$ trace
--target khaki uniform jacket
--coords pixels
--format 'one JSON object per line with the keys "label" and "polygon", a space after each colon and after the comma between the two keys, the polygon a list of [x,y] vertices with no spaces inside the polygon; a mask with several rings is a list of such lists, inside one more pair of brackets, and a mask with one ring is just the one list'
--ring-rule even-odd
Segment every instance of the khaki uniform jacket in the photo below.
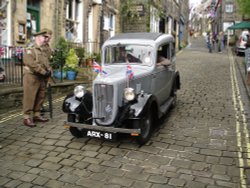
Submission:
{"label": "khaki uniform jacket", "polygon": [[52,57],[53,52],[52,51],[49,45],[47,44],[43,46],[42,49],[45,54],[46,58],[47,56],[47,61],[46,66],[49,67],[50,67],[50,61]]}
{"label": "khaki uniform jacket", "polygon": [[24,74],[30,73],[28,74],[34,74],[40,76],[47,74],[46,73],[49,69],[48,59],[43,50],[41,46],[40,48],[39,46],[35,44],[29,48],[26,49],[24,53],[23,59],[24,67]]}

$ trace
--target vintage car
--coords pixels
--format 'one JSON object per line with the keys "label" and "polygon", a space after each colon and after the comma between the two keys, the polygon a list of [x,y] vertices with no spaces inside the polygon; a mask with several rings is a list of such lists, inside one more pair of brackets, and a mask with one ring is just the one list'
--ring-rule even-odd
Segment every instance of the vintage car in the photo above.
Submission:
{"label": "vintage car", "polygon": [[[135,137],[139,144],[144,144],[149,140],[154,127],[157,125],[157,120],[167,113],[170,108],[175,106],[177,98],[176,94],[178,89],[180,89],[180,76],[178,71],[176,71],[175,40],[171,35],[159,33],[122,33],[108,39],[102,46],[102,60],[101,65],[95,63],[93,66],[99,73],[93,82],[92,89],[87,90],[83,85],[76,86],[73,93],[68,95],[63,102],[63,111],[69,115],[65,122],[64,126],[69,129],[72,135],[76,137],[81,137],[86,136],[111,140],[121,133],[125,133]],[[169,63],[158,63],[158,59],[165,60]]]}

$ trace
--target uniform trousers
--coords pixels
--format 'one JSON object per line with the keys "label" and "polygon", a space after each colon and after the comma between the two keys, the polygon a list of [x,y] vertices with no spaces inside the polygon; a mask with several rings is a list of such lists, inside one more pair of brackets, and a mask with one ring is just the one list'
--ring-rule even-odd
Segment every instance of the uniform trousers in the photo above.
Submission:
{"label": "uniform trousers", "polygon": [[45,99],[46,86],[46,82],[45,79],[31,73],[25,73],[23,79],[23,117],[24,119],[31,118],[32,112],[34,116],[40,116],[40,110],[42,106]]}

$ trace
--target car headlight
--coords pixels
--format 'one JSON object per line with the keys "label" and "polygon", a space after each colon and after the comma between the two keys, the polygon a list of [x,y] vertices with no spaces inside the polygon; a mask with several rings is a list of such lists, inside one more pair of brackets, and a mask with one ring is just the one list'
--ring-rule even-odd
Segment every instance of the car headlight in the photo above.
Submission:
{"label": "car headlight", "polygon": [[133,88],[125,88],[124,91],[124,98],[129,101],[131,101],[135,99],[135,93]]}
{"label": "car headlight", "polygon": [[75,87],[74,90],[74,95],[78,98],[82,98],[84,96],[85,92],[85,87],[81,85],[79,85]]}

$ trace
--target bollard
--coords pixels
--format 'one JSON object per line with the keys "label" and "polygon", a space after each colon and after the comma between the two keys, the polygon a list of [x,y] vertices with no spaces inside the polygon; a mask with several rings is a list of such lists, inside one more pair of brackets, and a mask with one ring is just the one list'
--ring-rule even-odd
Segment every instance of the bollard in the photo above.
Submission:
{"label": "bollard", "polygon": [[48,99],[49,107],[50,117],[52,120],[53,116],[53,110],[52,97],[52,93],[51,86],[52,85],[48,84]]}

